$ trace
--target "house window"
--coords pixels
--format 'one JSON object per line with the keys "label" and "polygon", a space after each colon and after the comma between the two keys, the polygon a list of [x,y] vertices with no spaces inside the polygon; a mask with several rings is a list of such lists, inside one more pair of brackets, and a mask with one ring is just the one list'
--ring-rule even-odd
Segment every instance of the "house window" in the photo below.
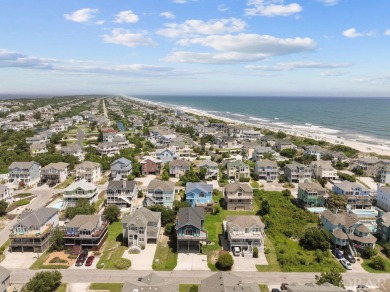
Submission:
{"label": "house window", "polygon": [[199,195],[200,199],[201,198],[205,197],[204,193],[202,191]]}
{"label": "house window", "polygon": [[135,231],[137,231],[137,226],[136,226],[132,224],[130,228],[130,230]]}
{"label": "house window", "polygon": [[185,235],[189,235],[189,236],[193,235],[193,231],[191,227],[186,227],[185,234]]}
{"label": "house window", "polygon": [[139,229],[139,234],[143,234],[144,233],[144,229],[145,228],[141,227]]}
{"label": "house window", "polygon": [[245,233],[249,233],[249,228],[245,228]]}
{"label": "house window", "polygon": [[144,240],[144,238],[139,238],[139,242],[143,242]]}

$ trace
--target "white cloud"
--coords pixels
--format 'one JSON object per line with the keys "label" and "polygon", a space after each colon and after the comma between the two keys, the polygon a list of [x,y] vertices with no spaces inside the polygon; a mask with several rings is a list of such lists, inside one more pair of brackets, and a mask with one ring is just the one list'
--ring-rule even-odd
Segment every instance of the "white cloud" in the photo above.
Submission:
{"label": "white cloud", "polygon": [[96,17],[96,14],[100,11],[97,9],[88,8],[84,8],[70,13],[68,14],[64,14],[65,19],[69,20],[74,22],[83,23],[87,22]]}
{"label": "white cloud", "polygon": [[327,70],[320,73],[321,76],[331,77],[342,76],[347,74],[347,72],[343,71]]}
{"label": "white cloud", "polygon": [[94,23],[97,25],[101,25],[105,23],[105,21],[103,20],[99,20]]}
{"label": "white cloud", "polygon": [[218,4],[217,10],[221,12],[224,12],[229,10],[229,6],[228,8],[225,4],[220,4],[219,6]]}
{"label": "white cloud", "polygon": [[45,59],[29,56],[22,54],[2,49],[0,49],[0,67],[17,67],[22,68],[45,69],[50,69],[53,67],[52,66],[49,59]]}
{"label": "white cloud", "polygon": [[157,46],[157,44],[149,37],[147,37],[145,33],[133,33],[129,31],[124,29],[117,28],[112,30],[110,35],[107,35],[107,34],[103,36],[103,40],[105,43],[109,43],[123,45],[128,47],[149,46]]}
{"label": "white cloud", "polygon": [[326,6],[332,6],[337,4],[341,1],[339,0],[316,0],[322,3]]}
{"label": "white cloud", "polygon": [[246,68],[255,70],[264,71],[288,71],[298,69],[324,69],[343,68],[352,66],[352,64],[350,63],[330,63],[322,62],[306,61],[304,62],[292,62],[280,63],[274,66],[260,66],[252,65],[246,66]]}
{"label": "white cloud", "polygon": [[342,35],[348,38],[352,38],[365,37],[369,37],[374,35],[374,32],[369,32],[365,33],[357,32],[358,31],[354,28],[351,28],[344,31],[343,31]]}
{"label": "white cloud", "polygon": [[139,17],[135,14],[134,14],[132,10],[126,10],[128,11],[123,11],[119,12],[116,16],[115,23],[136,23],[139,21]]}
{"label": "white cloud", "polygon": [[168,11],[160,13],[160,16],[164,17],[168,19],[174,19],[175,17],[175,16],[171,11]]}
{"label": "white cloud", "polygon": [[173,52],[163,60],[173,62],[203,63],[214,64],[229,64],[263,60],[268,57],[284,55],[303,52],[312,50],[316,47],[316,43],[311,38],[292,38],[282,39],[267,35],[247,34],[231,35],[230,34],[221,36],[215,35],[209,36],[202,38],[195,38],[184,40],[178,43],[188,45],[195,44],[211,48],[218,52],[205,53],[182,51]]}
{"label": "white cloud", "polygon": [[384,34],[384,35],[389,36],[390,36],[390,29],[389,29],[385,31]]}
{"label": "white cloud", "polygon": [[271,17],[276,16],[287,16],[301,12],[303,8],[299,4],[295,3],[288,4],[284,4],[284,0],[248,0],[246,5],[252,7],[245,9],[245,14],[248,16],[258,16],[258,15]]}
{"label": "white cloud", "polygon": [[185,0],[173,0],[173,2],[179,4],[184,4],[188,2]]}
{"label": "white cloud", "polygon": [[239,32],[244,30],[246,26],[245,22],[239,19],[235,18],[229,18],[227,19],[213,19],[207,22],[200,20],[187,20],[183,23],[166,23],[164,28],[157,31],[157,33],[166,37],[173,38],[188,36],[204,35],[217,34],[222,34],[226,33]]}

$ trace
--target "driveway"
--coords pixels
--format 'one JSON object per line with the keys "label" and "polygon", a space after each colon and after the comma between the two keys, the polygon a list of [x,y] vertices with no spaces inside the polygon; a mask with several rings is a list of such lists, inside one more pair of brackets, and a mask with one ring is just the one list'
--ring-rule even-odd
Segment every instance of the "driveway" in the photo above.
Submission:
{"label": "driveway", "polygon": [[264,253],[259,251],[259,256],[258,258],[254,258],[250,255],[244,257],[242,256],[234,256],[231,252],[229,253],[233,256],[234,262],[234,263],[232,267],[232,271],[257,271],[256,266],[257,265],[268,265],[268,263],[265,257]]}
{"label": "driveway", "polygon": [[194,271],[201,270],[209,270],[207,263],[207,255],[205,255],[194,253],[189,253],[179,252],[178,255],[177,265],[175,269],[173,270],[182,270],[180,271],[186,270],[190,270]]}
{"label": "driveway", "polygon": [[91,291],[93,290],[89,290],[89,285],[90,287],[91,283],[69,283],[68,286],[69,292],[86,292]]}
{"label": "driveway", "polygon": [[357,180],[362,182],[367,185],[370,189],[376,191],[377,189],[377,183],[370,177],[357,177]]}
{"label": "driveway", "polygon": [[[92,269],[96,269],[96,266],[100,258],[95,256],[94,261],[93,261],[91,266],[85,266],[86,260],[82,266],[75,266],[76,262],[75,260],[75,263],[71,266],[68,268],[70,269],[77,269],[81,270]],[[95,253],[93,252],[89,252],[88,255],[89,256],[93,255]]]}
{"label": "driveway", "polygon": [[137,184],[139,189],[145,190],[151,181],[156,178],[156,175],[148,175],[145,177],[141,177],[133,179],[138,183],[142,183],[139,185]]}
{"label": "driveway", "polygon": [[130,270],[143,270],[152,271],[152,265],[157,246],[157,244],[148,243],[143,251],[142,249],[140,254],[129,254],[127,249],[122,257],[131,260],[131,265]]}
{"label": "driveway", "polygon": [[13,252],[11,253],[7,250],[5,253],[5,258],[1,263],[2,266],[8,269],[29,269],[30,267],[37,259],[38,254],[37,253],[29,252]]}

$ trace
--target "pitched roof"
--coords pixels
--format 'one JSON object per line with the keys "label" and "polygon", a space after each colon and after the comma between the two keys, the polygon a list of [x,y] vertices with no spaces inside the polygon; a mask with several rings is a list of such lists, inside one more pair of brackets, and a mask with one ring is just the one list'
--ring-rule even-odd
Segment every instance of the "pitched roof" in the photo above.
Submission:
{"label": "pitched roof", "polygon": [[54,208],[50,208],[42,207],[34,211],[24,211],[20,216],[21,220],[14,225],[14,226],[20,224],[24,225],[27,229],[31,226],[41,225],[48,221],[51,217],[58,213],[58,209]]}
{"label": "pitched roof", "polygon": [[259,167],[265,167],[269,166],[273,167],[277,167],[277,165],[276,161],[272,161],[268,159],[264,159],[256,161],[256,165]]}
{"label": "pitched roof", "polygon": [[345,232],[341,229],[337,229],[332,232],[332,233],[335,237],[339,239],[343,239],[347,240],[348,238],[348,237]]}
{"label": "pitched roof", "polygon": [[321,216],[325,218],[333,225],[342,225],[348,228],[360,221],[359,220],[356,214],[352,213],[342,212],[343,213],[333,214],[330,210],[326,210],[321,213]]}
{"label": "pitched roof", "polygon": [[131,161],[129,159],[122,157],[117,159],[111,163],[111,166],[117,163],[118,163],[122,164],[127,165],[131,164]]}
{"label": "pitched roof", "polygon": [[160,221],[161,217],[161,212],[154,212],[144,207],[142,207],[138,209],[132,214],[130,214],[123,216],[122,221],[122,223],[127,224],[134,224],[138,226],[147,226],[148,222],[156,222]]}
{"label": "pitched roof", "polygon": [[188,225],[192,225],[198,228],[199,229],[201,229],[201,220],[205,220],[206,213],[203,207],[182,207],[184,208],[180,208],[177,214],[177,222],[175,227],[176,229],[177,230],[183,226]]}
{"label": "pitched roof", "polygon": [[361,225],[358,225],[356,229],[354,230],[356,230],[363,233],[368,233],[372,232],[368,229],[368,227],[363,224],[359,224]]}
{"label": "pitched roof", "polygon": [[218,292],[231,292],[235,291],[246,292],[254,292],[259,290],[257,284],[251,283],[243,283],[241,278],[231,273],[223,272],[219,272],[215,274],[202,280],[201,283],[200,292],[211,292],[209,291]]}
{"label": "pitched roof", "polygon": [[51,163],[41,168],[41,170],[48,170],[53,168],[58,170],[62,170],[67,168],[70,164],[69,163],[59,162],[57,163]]}
{"label": "pitched roof", "polygon": [[136,185],[136,183],[135,181],[119,180],[112,180],[108,182],[107,190],[114,190],[112,191],[121,190],[126,190],[133,191]]}
{"label": "pitched roof", "polygon": [[189,161],[181,160],[173,160],[169,162],[169,166],[172,167],[184,167],[189,168],[191,164]]}
{"label": "pitched roof", "polygon": [[196,189],[197,189],[203,192],[208,193],[212,193],[213,189],[213,185],[205,183],[195,183],[189,182],[186,184],[185,193],[186,193],[194,191]]}
{"label": "pitched roof", "polygon": [[143,164],[147,162],[147,160],[149,160],[155,163],[161,163],[163,162],[159,159],[149,156],[145,156],[144,158],[143,156],[143,160],[142,158],[141,164]]}
{"label": "pitched roof", "polygon": [[263,228],[266,226],[265,225],[261,220],[259,216],[251,215],[230,215],[226,217],[227,224],[230,225],[236,225],[242,227],[248,227],[252,226],[257,225],[261,226]]}
{"label": "pitched roof", "polygon": [[37,162],[31,161],[29,162],[12,162],[10,166],[9,165],[9,169],[17,168],[22,169],[30,169],[34,164],[38,164],[39,165]]}
{"label": "pitched roof", "polygon": [[0,267],[0,291],[6,291],[7,288],[9,288],[5,285],[3,285],[3,281],[4,283],[6,279],[10,277],[10,271],[7,269],[1,266]]}
{"label": "pitched roof", "polygon": [[319,192],[326,192],[326,189],[324,188],[320,185],[316,183],[299,183],[297,187],[303,190],[308,191],[314,192],[312,191]]}
{"label": "pitched roof", "polygon": [[80,188],[84,190],[93,190],[97,189],[97,186],[93,184],[88,182],[84,179],[74,182],[66,188],[64,190],[65,192],[69,191],[73,191],[78,188]]}
{"label": "pitched roof", "polygon": [[149,184],[147,188],[148,190],[151,189],[159,189],[163,191],[169,191],[173,192],[175,187],[175,183],[170,181],[164,181],[157,179],[153,179]]}
{"label": "pitched roof", "polygon": [[386,212],[386,213],[382,215],[383,216],[378,219],[382,221],[382,225],[387,226],[385,227],[390,227],[390,212]]}
{"label": "pitched roof", "polygon": [[217,163],[210,160],[203,160],[199,163],[199,167],[203,167],[207,166],[212,167],[218,167],[218,164]]}
{"label": "pitched roof", "polygon": [[227,168],[242,166],[249,166],[240,160],[236,160],[234,161],[228,162],[227,164]]}
{"label": "pitched roof", "polygon": [[354,189],[359,188],[363,190],[361,191],[369,191],[369,190],[365,188],[361,185],[355,182],[345,181],[343,181],[339,183],[335,183],[334,186],[336,186],[344,191],[352,191]]}
{"label": "pitched roof", "polygon": [[304,285],[293,283],[289,285],[288,286],[288,291],[291,292],[334,292],[345,291],[344,289],[333,285],[328,283],[323,283],[325,284],[318,285],[314,283],[308,283]]}
{"label": "pitched roof", "polygon": [[228,184],[225,187],[225,191],[229,193],[231,192],[235,193],[236,192],[241,188],[244,192],[248,192],[252,193],[253,191],[251,187],[247,184],[236,182]]}
{"label": "pitched roof", "polygon": [[76,168],[90,168],[101,167],[101,164],[99,163],[88,161],[83,161],[83,162],[77,165]]}
{"label": "pitched roof", "polygon": [[66,227],[69,228],[77,228],[82,229],[91,230],[97,226],[100,218],[102,216],[98,215],[76,215],[71,221],[66,224]]}

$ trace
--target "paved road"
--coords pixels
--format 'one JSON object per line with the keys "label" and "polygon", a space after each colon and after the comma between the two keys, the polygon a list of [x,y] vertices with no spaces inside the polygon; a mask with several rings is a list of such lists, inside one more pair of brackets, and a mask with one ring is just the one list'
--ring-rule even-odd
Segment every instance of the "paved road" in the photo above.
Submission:
{"label": "paved road", "polygon": [[[121,283],[127,281],[136,282],[138,277],[142,277],[150,273],[150,271],[146,271],[128,270],[124,271],[120,270],[84,270],[73,269],[69,270],[61,270],[63,277],[63,282],[72,283],[101,282]],[[309,282],[313,282],[317,273],[292,273],[270,272],[266,273],[254,272],[232,272],[242,278],[244,282],[248,282],[263,283],[271,286],[279,285],[283,282],[304,284]],[[384,281],[390,278],[390,274],[377,274],[361,273],[343,273],[344,285],[350,287],[355,287],[359,284],[364,284],[368,286],[377,286]],[[214,274],[214,272],[208,271],[174,271],[170,272],[155,272],[165,279],[178,283],[190,283],[199,284],[201,280]],[[37,271],[16,269],[11,271],[11,281],[15,283],[26,283]]]}
{"label": "paved road", "polygon": [[104,99],[102,100],[103,104],[103,111],[104,117],[108,118],[107,110],[106,107]]}

